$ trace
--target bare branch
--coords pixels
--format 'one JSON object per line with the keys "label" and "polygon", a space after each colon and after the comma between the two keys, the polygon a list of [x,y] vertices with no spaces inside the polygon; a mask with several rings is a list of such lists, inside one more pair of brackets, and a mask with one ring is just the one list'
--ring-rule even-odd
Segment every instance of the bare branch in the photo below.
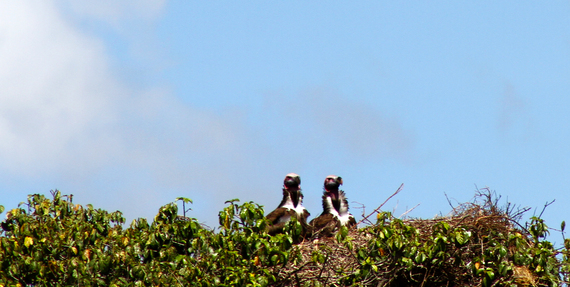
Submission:
{"label": "bare branch", "polygon": [[540,218],[541,218],[546,208],[547,207],[555,202],[555,199],[554,199],[550,202],[545,203],[545,204],[539,216],[537,217]]}
{"label": "bare branch", "polygon": [[452,204],[447,194],[447,193],[444,192],[444,194],[446,198],[448,203],[452,209],[452,210],[456,208],[452,205]]}
{"label": "bare branch", "polygon": [[413,210],[421,204],[417,204],[417,205],[410,209],[405,212],[401,215],[400,216],[399,218],[401,218]]}
{"label": "bare branch", "polygon": [[365,214],[365,205],[361,203],[356,201],[352,201],[351,203],[361,205],[358,207],[352,207],[355,209],[362,209],[362,215],[364,218]]}
{"label": "bare branch", "polygon": [[398,189],[389,197],[377,208],[371,213],[363,218],[363,219],[358,222],[357,225],[358,225],[363,222],[363,221],[368,219],[371,215],[379,211],[382,206],[383,206],[393,197],[397,194],[403,189],[404,183],[402,183]]}

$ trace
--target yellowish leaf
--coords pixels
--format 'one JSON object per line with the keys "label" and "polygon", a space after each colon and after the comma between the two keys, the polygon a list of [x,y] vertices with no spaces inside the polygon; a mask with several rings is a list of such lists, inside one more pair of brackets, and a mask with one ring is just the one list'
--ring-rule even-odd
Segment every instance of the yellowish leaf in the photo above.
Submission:
{"label": "yellowish leaf", "polygon": [[257,255],[254,260],[254,264],[255,266],[259,266],[260,265],[259,258]]}
{"label": "yellowish leaf", "polygon": [[90,249],[86,249],[83,253],[84,257],[88,260],[90,260],[91,255],[91,251]]}
{"label": "yellowish leaf", "polygon": [[25,237],[24,244],[27,248],[28,247],[31,245],[33,245],[33,238],[29,237]]}

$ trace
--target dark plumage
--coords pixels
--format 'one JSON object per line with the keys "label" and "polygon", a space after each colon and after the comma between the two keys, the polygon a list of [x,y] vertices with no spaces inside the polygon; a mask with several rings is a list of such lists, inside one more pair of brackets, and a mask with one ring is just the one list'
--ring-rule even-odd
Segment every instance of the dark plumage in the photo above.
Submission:
{"label": "dark plumage", "polygon": [[283,197],[281,202],[277,208],[266,216],[270,224],[267,230],[270,235],[274,235],[282,232],[285,225],[293,216],[300,222],[303,227],[303,237],[308,233],[310,228],[307,223],[307,219],[310,214],[302,205],[303,197],[300,187],[301,180],[298,174],[290,173],[285,177],[283,191]]}
{"label": "dark plumage", "polygon": [[339,190],[339,186],[342,185],[342,177],[331,175],[325,179],[324,186],[324,192],[322,197],[323,211],[321,215],[311,221],[310,223],[316,235],[326,237],[334,235],[334,234],[339,227],[344,226],[351,228],[356,226],[356,222],[353,216],[349,211],[348,201],[343,190]]}

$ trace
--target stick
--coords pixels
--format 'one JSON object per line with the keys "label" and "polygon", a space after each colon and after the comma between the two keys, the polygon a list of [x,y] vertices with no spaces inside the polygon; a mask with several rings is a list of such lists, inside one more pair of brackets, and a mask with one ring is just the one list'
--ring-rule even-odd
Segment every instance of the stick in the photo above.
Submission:
{"label": "stick", "polygon": [[544,212],[547,207],[555,202],[555,199],[550,202],[547,202],[544,206],[539,216],[537,217],[540,218],[541,218]]}
{"label": "stick", "polygon": [[417,204],[417,205],[405,212],[401,215],[400,216],[399,218],[401,218],[406,215],[406,214],[410,212],[420,205],[421,204]]}
{"label": "stick", "polygon": [[356,201],[352,201],[351,203],[359,204],[362,207],[352,207],[358,209],[362,209],[362,215],[364,218],[365,214],[365,205],[361,203]]}
{"label": "stick", "polygon": [[365,217],[357,223],[357,225],[361,223],[365,220],[366,220],[373,214],[379,211],[382,206],[386,204],[389,200],[397,194],[403,189],[404,183],[402,183],[399,188],[398,188],[396,192],[395,192],[389,197],[377,208],[371,213],[367,216]]}
{"label": "stick", "polygon": [[452,209],[453,210],[455,210],[455,207],[453,207],[452,203],[451,203],[449,198],[448,196],[444,191],[444,194],[446,198],[448,203]]}

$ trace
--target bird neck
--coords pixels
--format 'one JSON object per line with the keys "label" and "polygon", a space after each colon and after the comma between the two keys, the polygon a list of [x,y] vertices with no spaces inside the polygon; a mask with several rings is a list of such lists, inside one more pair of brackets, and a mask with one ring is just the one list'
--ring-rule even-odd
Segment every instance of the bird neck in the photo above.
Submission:
{"label": "bird neck", "polygon": [[[330,189],[325,189],[325,192],[323,198],[324,202],[323,203],[325,210],[329,210],[330,211],[334,210],[337,214],[341,212],[343,203],[345,198],[344,197],[344,193],[337,188],[332,188]],[[330,197],[330,201],[326,199]]]}
{"label": "bird neck", "polygon": [[282,202],[280,206],[284,206],[290,203],[296,208],[297,206],[302,204],[303,195],[302,194],[301,189],[297,188],[284,188],[283,191],[283,198]]}
{"label": "bird neck", "polygon": [[333,188],[335,189],[328,189],[330,190],[325,189],[325,192],[327,196],[330,196],[333,201],[339,199],[339,189],[337,188]]}

